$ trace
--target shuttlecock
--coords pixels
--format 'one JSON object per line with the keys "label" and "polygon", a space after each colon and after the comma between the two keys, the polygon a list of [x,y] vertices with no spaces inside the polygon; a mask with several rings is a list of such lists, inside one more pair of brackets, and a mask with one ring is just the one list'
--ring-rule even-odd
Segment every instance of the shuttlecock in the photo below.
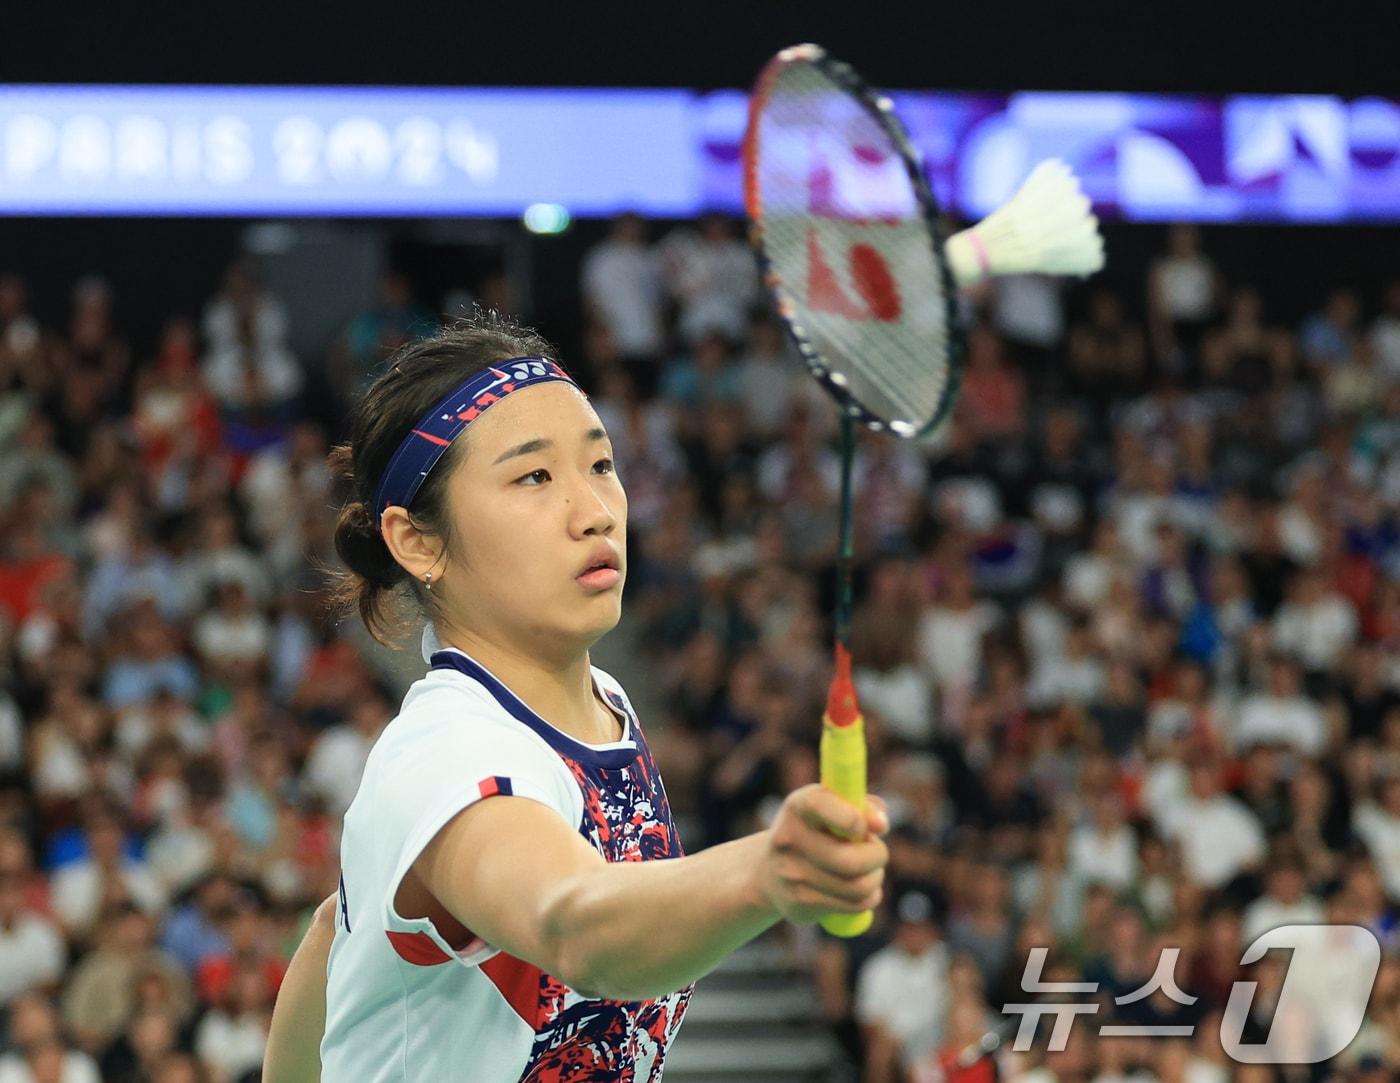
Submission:
{"label": "shuttlecock", "polygon": [[974,226],[951,237],[944,248],[958,286],[970,286],[992,276],[1019,273],[1041,273],[1085,276],[1101,269],[1104,263],[1103,243],[1097,219],[1073,172],[1062,160],[1050,159],[1037,165],[1008,202]]}

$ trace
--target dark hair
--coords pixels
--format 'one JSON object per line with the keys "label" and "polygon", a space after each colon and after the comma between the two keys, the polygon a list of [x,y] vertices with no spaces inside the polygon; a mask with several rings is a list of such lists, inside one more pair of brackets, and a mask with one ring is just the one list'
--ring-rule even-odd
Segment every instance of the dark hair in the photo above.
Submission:
{"label": "dark hair", "polygon": [[[335,447],[328,456],[332,476],[349,487],[334,533],[334,544],[345,570],[328,570],[332,578],[329,607],[337,619],[354,608],[372,637],[385,645],[403,629],[403,615],[391,603],[411,596],[419,612],[432,611],[433,600],[393,557],[383,539],[371,505],[380,478],[402,440],[427,411],[465,379],[492,364],[514,357],[540,355],[557,361],[556,350],[538,334],[491,310],[476,310],[471,317],[454,322],[431,336],[406,344],[386,362],[385,370],[352,408],[348,443]],[[450,446],[415,495],[410,510],[411,522],[425,534],[439,535],[449,547],[452,541],[444,482],[461,460],[463,441],[457,440]]]}

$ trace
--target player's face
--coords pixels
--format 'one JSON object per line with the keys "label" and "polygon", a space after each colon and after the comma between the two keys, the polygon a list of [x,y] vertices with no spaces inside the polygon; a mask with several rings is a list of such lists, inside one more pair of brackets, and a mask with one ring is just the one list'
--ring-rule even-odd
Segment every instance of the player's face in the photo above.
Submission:
{"label": "player's face", "polygon": [[[586,647],[618,623],[626,568],[626,496],[613,468],[613,450],[599,419],[585,398],[568,384],[553,382],[525,389],[493,406],[468,430],[465,457],[449,481],[449,502],[458,540],[443,578],[452,577],[451,596],[466,626],[533,650]],[[598,571],[601,559],[612,566]]]}

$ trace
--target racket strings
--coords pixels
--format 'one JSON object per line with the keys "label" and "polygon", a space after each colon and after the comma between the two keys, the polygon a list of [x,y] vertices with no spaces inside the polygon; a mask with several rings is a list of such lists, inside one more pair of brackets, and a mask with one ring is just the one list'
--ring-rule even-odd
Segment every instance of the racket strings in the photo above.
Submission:
{"label": "racket strings", "polygon": [[865,410],[897,428],[924,429],[944,408],[949,377],[950,330],[944,280],[930,231],[894,136],[868,106],[814,63],[792,63],[778,70],[757,119],[757,148],[753,163],[764,249],[771,270],[794,309],[792,317],[831,373],[830,379]]}

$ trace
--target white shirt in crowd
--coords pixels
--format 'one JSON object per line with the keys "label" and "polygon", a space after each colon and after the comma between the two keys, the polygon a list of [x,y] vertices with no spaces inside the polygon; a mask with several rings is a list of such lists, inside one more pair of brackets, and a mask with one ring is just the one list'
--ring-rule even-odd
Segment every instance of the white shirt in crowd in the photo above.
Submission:
{"label": "white shirt in crowd", "polygon": [[1114,578],[1122,569],[1121,563],[1101,554],[1090,551],[1075,554],[1066,561],[1062,579],[1067,598],[1082,609],[1089,610],[1106,598]]}
{"label": "white shirt in crowd", "polygon": [[1359,804],[1353,812],[1352,821],[1353,830],[1361,839],[1375,862],[1386,890],[1386,894],[1392,898],[1400,897],[1400,818],[1389,813],[1373,801],[1367,801]]}
{"label": "white shirt in crowd", "polygon": [[208,748],[210,741],[209,729],[196,712],[182,701],[163,722],[156,715],[156,710],[150,701],[142,701],[122,709],[118,714],[115,730],[116,744],[128,761],[135,763],[156,736],[174,736],[187,753],[199,753]]}
{"label": "white shirt in crowd", "polygon": [[1125,890],[1131,887],[1136,877],[1138,864],[1137,846],[1133,830],[1125,823],[1105,835],[1094,823],[1083,823],[1071,830],[1068,841],[1068,863],[1071,872],[1083,882],[1103,883],[1120,890]]}
{"label": "white shirt in crowd", "polygon": [[1206,319],[1212,313],[1214,297],[1214,271],[1210,260],[1201,254],[1189,256],[1169,256],[1159,259],[1155,268],[1161,299],[1169,319],[1197,321]]}
{"label": "white shirt in crowd", "polygon": [[49,920],[30,912],[22,912],[9,928],[0,923],[0,1006],[7,1005],[16,995],[34,988],[56,982],[62,974],[67,961],[66,946],[60,933]]}
{"label": "white shirt in crowd", "polygon": [[664,350],[664,330],[662,317],[663,287],[659,258],[647,245],[624,243],[609,239],[595,246],[585,258],[582,270],[582,285],[585,300],[595,307],[611,331],[615,343],[622,356],[657,356]]}
{"label": "white shirt in crowd", "polygon": [[1316,924],[1325,921],[1325,908],[1314,896],[1305,896],[1290,904],[1283,903],[1267,895],[1255,899],[1245,909],[1242,916],[1242,946],[1247,946],[1267,931],[1287,925],[1298,924]]}
{"label": "white shirt in crowd", "polygon": [[294,468],[284,446],[276,446],[260,451],[251,458],[237,487],[249,511],[249,520],[258,537],[269,543],[284,533],[290,524],[297,522],[308,505],[328,499],[332,484],[329,469],[320,461]]}
{"label": "white shirt in crowd", "polygon": [[857,978],[855,1012],[858,1021],[865,1025],[877,1024],[897,1038],[905,1061],[919,1059],[940,1043],[951,996],[948,980],[948,950],[941,941],[919,955],[912,955],[897,944],[891,944],[872,955],[861,969]]}
{"label": "white shirt in crowd", "polygon": [[197,619],[191,631],[191,639],[201,657],[219,662],[248,662],[264,657],[270,649],[272,637],[271,625],[260,612],[254,611],[238,614],[216,609],[205,613]]}
{"label": "white shirt in crowd", "polygon": [[236,1080],[246,1073],[256,1069],[262,1064],[267,1042],[267,1022],[261,1015],[251,1013],[235,1017],[218,1008],[207,1013],[199,1025],[195,1040],[195,1050],[200,1060],[217,1068],[224,1079]]}
{"label": "white shirt in crowd", "polygon": [[1033,706],[1044,707],[1062,703],[1084,705],[1095,699],[1104,685],[1104,671],[1102,663],[1092,656],[1076,659],[1063,658],[1047,661],[1035,669],[1027,687],[1027,698]]}
{"label": "white shirt in crowd", "polygon": [[1000,619],[999,611],[993,603],[981,601],[964,610],[955,610],[941,606],[929,606],[922,615],[917,633],[918,651],[926,670],[940,688],[957,688],[969,685],[979,672],[983,637]]}
{"label": "white shirt in crowd", "polygon": [[260,347],[250,352],[238,344],[211,353],[204,361],[202,371],[207,386],[223,406],[236,408],[252,405],[247,373],[251,369],[256,375],[259,387],[260,402],[276,404],[288,402],[300,391],[303,380],[302,369],[292,352],[281,346]]}
{"label": "white shirt in crowd", "polygon": [[[98,1066],[91,1056],[79,1050],[65,1050],[62,1065],[56,1083],[101,1083],[101,1076]],[[26,1059],[18,1053],[9,1053],[0,1057],[0,1083],[40,1083]]]}
{"label": "white shirt in crowd", "polygon": [[1326,744],[1326,723],[1321,710],[1314,702],[1301,695],[1285,697],[1265,694],[1254,694],[1246,697],[1241,703],[1234,735],[1235,750],[1243,750],[1262,743],[1283,743],[1310,757],[1318,755]]}
{"label": "white shirt in crowd", "polygon": [[706,333],[718,331],[731,341],[741,341],[747,336],[748,312],[759,296],[759,281],[755,257],[749,246],[735,237],[719,242],[705,240],[692,230],[680,229],[667,236],[661,243],[662,258],[667,268],[673,292],[680,305],[678,329],[683,340],[691,344]]}
{"label": "white shirt in crowd", "polygon": [[1298,564],[1309,566],[1315,564],[1321,555],[1322,539],[1319,526],[1305,511],[1290,503],[1279,513],[1278,528],[1280,543],[1286,555]]}
{"label": "white shirt in crowd", "polygon": [[1018,617],[1021,636],[1029,655],[1030,667],[1034,669],[1063,657],[1068,636],[1069,623],[1063,611],[1056,605],[1041,597],[1034,597],[1020,607]]}
{"label": "white shirt in crowd", "polygon": [[1065,332],[1064,304],[1062,298],[1063,282],[1059,277],[1037,274],[1013,274],[999,277],[993,280],[996,292],[995,322],[998,329],[1010,340],[1041,348],[1051,348],[1063,340]]}
{"label": "white shirt in crowd", "polygon": [[913,665],[901,665],[886,673],[867,667],[856,667],[853,680],[862,708],[874,711],[884,723],[886,731],[899,738],[914,744],[924,743],[932,736],[934,727],[933,687],[926,673]]}
{"label": "white shirt in crowd", "polygon": [[313,746],[306,765],[306,780],[312,789],[325,799],[329,811],[335,816],[342,816],[353,800],[361,779],[374,739],[367,737],[352,726],[343,724],[329,728],[319,737]]}
{"label": "white shirt in crowd", "polygon": [[1275,647],[1298,658],[1309,671],[1332,670],[1355,641],[1358,631],[1357,618],[1352,604],[1340,595],[1333,594],[1310,605],[1285,603],[1279,607],[1273,619],[1272,634]]}
{"label": "white shirt in crowd", "polygon": [[1221,888],[1238,874],[1264,857],[1267,842],[1256,816],[1242,803],[1226,794],[1218,794],[1206,801],[1191,795],[1167,808],[1157,826],[1162,835],[1180,844],[1184,872],[1195,883],[1208,889]]}
{"label": "white shirt in crowd", "polygon": [[[84,859],[63,866],[53,874],[51,881],[51,896],[54,913],[71,929],[90,930],[100,914],[103,897],[103,876],[98,866],[90,860]],[[167,903],[165,891],[158,878],[143,864],[129,860],[124,862],[119,874],[123,885],[135,905],[152,916],[160,915]]]}

